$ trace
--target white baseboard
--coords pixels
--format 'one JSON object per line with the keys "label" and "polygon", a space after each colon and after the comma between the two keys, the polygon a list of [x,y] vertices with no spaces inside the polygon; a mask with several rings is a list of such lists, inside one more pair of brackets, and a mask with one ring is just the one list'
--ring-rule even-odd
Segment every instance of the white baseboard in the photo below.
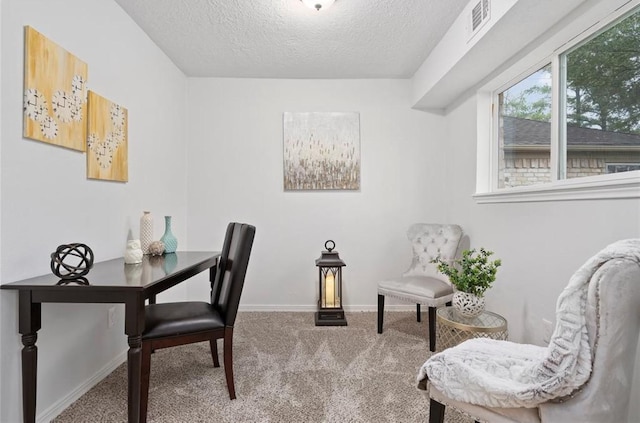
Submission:
{"label": "white baseboard", "polygon": [[36,421],[39,423],[48,423],[60,414],[64,410],[117,368],[119,366],[126,361],[128,349],[119,354],[89,379],[55,403],[53,404],[36,417]]}

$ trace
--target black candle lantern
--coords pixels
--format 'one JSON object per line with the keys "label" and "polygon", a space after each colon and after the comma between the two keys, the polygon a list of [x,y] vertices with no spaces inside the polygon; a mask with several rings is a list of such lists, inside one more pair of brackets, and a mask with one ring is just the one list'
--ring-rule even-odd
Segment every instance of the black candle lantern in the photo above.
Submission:
{"label": "black candle lantern", "polygon": [[340,258],[337,251],[333,251],[335,244],[331,239],[325,242],[326,251],[321,252],[321,257],[315,262],[319,269],[319,292],[318,311],[315,316],[315,326],[346,326],[347,323],[342,305],[342,267],[347,266]]}

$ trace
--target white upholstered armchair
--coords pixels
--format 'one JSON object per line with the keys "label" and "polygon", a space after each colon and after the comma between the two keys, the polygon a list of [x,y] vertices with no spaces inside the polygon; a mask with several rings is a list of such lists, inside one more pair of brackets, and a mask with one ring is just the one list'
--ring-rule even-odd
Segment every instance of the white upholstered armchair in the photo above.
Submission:
{"label": "white upholstered armchair", "polygon": [[451,406],[482,422],[497,422],[554,423],[559,422],[608,423],[636,422],[637,416],[628,416],[636,353],[640,328],[640,238],[612,244],[587,261],[573,276],[557,300],[556,327],[548,347],[482,339],[469,340],[433,356],[421,367],[418,376],[418,387],[427,390],[430,398],[430,423],[443,422],[445,406]]}
{"label": "white upholstered armchair", "polygon": [[435,352],[436,308],[451,302],[454,291],[448,277],[437,271],[437,265],[431,262],[434,258],[439,257],[444,261],[451,263],[458,253],[458,249],[462,236],[462,230],[459,225],[445,224],[435,224],[415,223],[408,229],[407,236],[412,245],[413,257],[410,267],[400,278],[383,281],[378,284],[378,334],[383,332],[383,323],[385,296],[388,296],[416,304],[417,316],[417,321],[420,322],[420,304],[428,305],[429,310],[429,334],[430,350]]}

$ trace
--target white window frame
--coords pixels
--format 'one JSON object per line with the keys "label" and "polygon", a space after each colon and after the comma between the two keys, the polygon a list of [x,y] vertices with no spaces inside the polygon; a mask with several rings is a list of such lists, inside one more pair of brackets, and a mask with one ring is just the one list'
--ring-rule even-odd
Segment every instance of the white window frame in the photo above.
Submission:
{"label": "white window frame", "polygon": [[[566,106],[565,94],[566,90],[560,73],[564,71],[563,54],[590,38],[615,21],[631,13],[637,12],[638,1],[631,1],[615,10],[597,9],[577,18],[563,29],[558,30],[536,48],[530,49],[525,56],[480,89],[477,93],[477,153],[476,192],[472,197],[479,203],[489,203],[605,199],[640,198],[640,170],[579,178],[565,179],[566,171],[566,146],[558,145],[567,138],[561,135],[561,131],[566,131],[566,113],[559,113],[560,108]],[[552,64],[551,151],[550,158],[551,182],[520,187],[498,188],[498,120],[497,95],[533,73],[548,63]]]}

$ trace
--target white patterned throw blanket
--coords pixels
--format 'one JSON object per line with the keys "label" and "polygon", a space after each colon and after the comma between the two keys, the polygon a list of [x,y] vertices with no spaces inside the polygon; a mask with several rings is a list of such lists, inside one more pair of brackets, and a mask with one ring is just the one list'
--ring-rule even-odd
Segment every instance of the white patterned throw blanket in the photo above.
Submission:
{"label": "white patterned throw blanket", "polygon": [[606,262],[613,259],[628,259],[640,263],[640,239],[630,239],[616,242],[608,246],[586,262],[571,278],[567,286],[559,296],[556,309],[557,325],[548,347],[543,347],[481,338],[468,340],[433,356],[422,365],[417,376],[418,384],[423,386],[426,379],[436,388],[451,399],[488,407],[535,407],[543,402],[571,394],[588,380],[592,366],[592,354],[589,342],[585,318],[588,285],[593,274]]}

